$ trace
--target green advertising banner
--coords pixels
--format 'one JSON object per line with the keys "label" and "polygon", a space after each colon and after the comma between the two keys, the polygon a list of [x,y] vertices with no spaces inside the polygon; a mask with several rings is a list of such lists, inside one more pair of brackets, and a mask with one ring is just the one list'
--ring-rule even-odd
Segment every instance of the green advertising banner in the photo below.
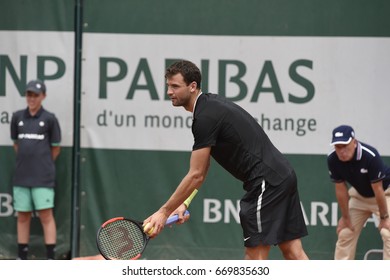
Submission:
{"label": "green advertising banner", "polygon": [[[302,207],[310,235],[301,240],[310,259],[332,259],[336,240],[336,227],[340,215],[326,163],[332,128],[347,122],[355,128],[358,139],[374,145],[390,165],[390,135],[387,131],[387,107],[390,102],[387,79],[390,68],[390,37],[388,12],[390,8],[388,1],[293,1],[283,0],[166,1],[88,0],[84,1],[4,0],[0,5],[0,259],[16,259],[16,214],[12,202],[12,179],[15,157],[9,133],[12,112],[25,107],[24,86],[28,80],[38,77],[44,80],[49,91],[43,105],[58,116],[63,135],[62,152],[57,162],[56,215],[58,235],[57,258],[65,259],[71,256],[85,256],[98,254],[95,238],[97,229],[105,220],[119,215],[142,220],[158,209],[169,197],[188,170],[193,141],[191,132],[192,116],[182,108],[174,108],[166,95],[164,69],[176,59],[190,59],[199,66],[203,73],[202,91],[224,95],[249,111],[264,129],[278,148],[291,162],[297,174]],[[190,207],[190,222],[168,228],[150,243],[143,257],[147,259],[242,259],[244,250],[242,233],[239,223],[239,200],[244,193],[241,184],[212,160],[208,178]],[[379,221],[373,216],[367,222],[359,240],[356,258],[361,260],[370,249],[381,249],[382,241],[377,229]],[[81,69],[81,120],[74,119],[75,54],[82,52]],[[31,258],[44,259],[43,237],[38,217],[34,217],[31,234]],[[80,165],[79,186],[74,184],[74,133],[80,120]],[[76,3],[82,3],[82,46],[80,50],[75,46]],[[271,249],[270,259],[283,259],[277,247]],[[79,201],[79,220],[73,215],[75,199]],[[76,241],[71,227],[76,223],[79,234]]]}

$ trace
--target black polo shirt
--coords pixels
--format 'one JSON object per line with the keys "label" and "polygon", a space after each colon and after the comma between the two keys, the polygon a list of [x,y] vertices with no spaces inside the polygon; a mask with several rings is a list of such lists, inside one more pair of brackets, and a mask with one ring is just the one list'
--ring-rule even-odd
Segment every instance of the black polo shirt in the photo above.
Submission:
{"label": "black polo shirt", "polygon": [[327,157],[330,178],[334,183],[347,182],[357,190],[359,194],[365,197],[375,197],[371,184],[379,181],[383,181],[383,187],[385,191],[390,183],[390,168],[384,164],[377,150],[373,147],[361,142],[357,142],[357,146],[352,160],[347,162],[343,162],[339,160],[334,149]]}
{"label": "black polo shirt", "polygon": [[194,136],[194,140],[193,151],[205,147],[211,147],[211,156],[224,168],[235,177],[243,182],[245,189],[255,184],[260,184],[263,178],[270,184],[276,186],[285,180],[292,172],[292,168],[288,161],[272,143],[259,124],[251,115],[238,105],[219,95],[207,93],[203,93],[199,97],[195,105],[192,132]]}
{"label": "black polo shirt", "polygon": [[16,157],[16,166],[12,184],[16,186],[35,187],[55,187],[55,166],[51,152],[51,147],[59,144],[61,140],[61,133],[59,123],[55,115],[47,111],[42,107],[35,116],[31,116],[28,109],[18,111],[13,114],[11,122],[11,139],[18,144],[18,151]]}

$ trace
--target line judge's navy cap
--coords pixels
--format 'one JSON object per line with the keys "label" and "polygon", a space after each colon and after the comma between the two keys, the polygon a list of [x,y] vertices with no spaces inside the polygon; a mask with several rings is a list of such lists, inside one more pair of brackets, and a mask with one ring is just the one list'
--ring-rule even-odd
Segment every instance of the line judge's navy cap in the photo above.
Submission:
{"label": "line judge's navy cap", "polygon": [[33,80],[29,82],[26,87],[26,92],[33,92],[38,94],[41,93],[46,93],[46,87],[44,83],[42,81],[38,80]]}
{"label": "line judge's navy cap", "polygon": [[355,134],[353,128],[350,126],[346,125],[342,125],[337,127],[333,130],[332,136],[332,140],[331,145],[342,144],[349,144],[354,137],[355,139]]}

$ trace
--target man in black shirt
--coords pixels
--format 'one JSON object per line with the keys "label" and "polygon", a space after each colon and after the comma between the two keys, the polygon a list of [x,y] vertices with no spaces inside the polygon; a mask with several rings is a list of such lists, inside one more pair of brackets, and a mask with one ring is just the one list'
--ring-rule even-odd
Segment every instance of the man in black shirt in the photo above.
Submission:
{"label": "man in black shirt", "polygon": [[[389,217],[390,199],[390,168],[384,164],[377,150],[373,147],[359,141],[355,137],[355,133],[352,127],[347,125],[342,125],[335,128],[332,133],[332,144],[335,148],[328,156],[328,165],[330,177],[335,184],[336,192],[336,196],[342,215],[338,223],[337,230],[338,238],[335,251],[335,259],[354,259],[356,250],[357,242],[363,227],[368,218],[373,214],[377,215],[380,219],[378,228],[382,237],[384,245],[383,250],[383,259],[390,259],[390,221]],[[351,186],[348,191],[347,183]]]}
{"label": "man in black shirt", "polygon": [[232,175],[243,182],[243,187],[246,193],[240,202],[240,217],[245,248],[245,259],[267,259],[271,245],[278,245],[286,259],[308,259],[303,249],[300,238],[308,234],[303,217],[297,187],[297,180],[294,170],[284,156],[277,150],[256,120],[246,111],[234,103],[218,95],[200,92],[201,74],[197,66],[188,61],[179,61],[168,68],[165,76],[167,80],[168,94],[171,99],[173,106],[182,106],[188,111],[193,113],[193,121],[192,130],[194,137],[194,143],[190,161],[190,169],[168,201],[155,213],[143,222],[149,228],[144,230],[149,233],[151,237],[155,237],[163,228],[166,220],[170,215],[179,214],[180,222],[184,222],[188,217],[183,217],[183,213],[187,208],[192,198],[204,181],[208,171],[211,156]]}
{"label": "man in black shirt", "polygon": [[28,83],[26,89],[26,99],[28,107],[13,114],[11,122],[11,137],[14,142],[14,147],[16,154],[16,164],[13,179],[13,186],[14,208],[18,212],[17,225],[18,255],[18,259],[27,259],[29,238],[30,238],[30,227],[32,211],[37,210],[43,229],[48,259],[54,259],[55,255],[56,235],[56,225],[52,210],[54,206],[55,168],[54,162],[60,152],[61,133],[59,124],[55,115],[45,110],[42,106],[42,102],[46,96],[46,86],[42,81],[34,80]]}

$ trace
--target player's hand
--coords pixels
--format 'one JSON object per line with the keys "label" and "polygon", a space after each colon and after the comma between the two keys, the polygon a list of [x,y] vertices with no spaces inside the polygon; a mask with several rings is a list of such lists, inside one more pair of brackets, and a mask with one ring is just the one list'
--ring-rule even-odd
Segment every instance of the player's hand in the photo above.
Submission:
{"label": "player's hand", "polygon": [[144,220],[143,224],[144,230],[146,226],[147,227],[146,232],[149,237],[149,238],[153,238],[160,234],[164,227],[168,217],[167,218],[166,214],[159,210],[152,215],[146,219]]}
{"label": "player's hand", "polygon": [[179,219],[176,223],[177,224],[182,224],[186,222],[190,217],[190,214],[186,215],[184,215],[184,213],[187,209],[187,207],[183,204],[181,204],[176,210],[171,213],[171,217],[172,216],[177,214]]}

